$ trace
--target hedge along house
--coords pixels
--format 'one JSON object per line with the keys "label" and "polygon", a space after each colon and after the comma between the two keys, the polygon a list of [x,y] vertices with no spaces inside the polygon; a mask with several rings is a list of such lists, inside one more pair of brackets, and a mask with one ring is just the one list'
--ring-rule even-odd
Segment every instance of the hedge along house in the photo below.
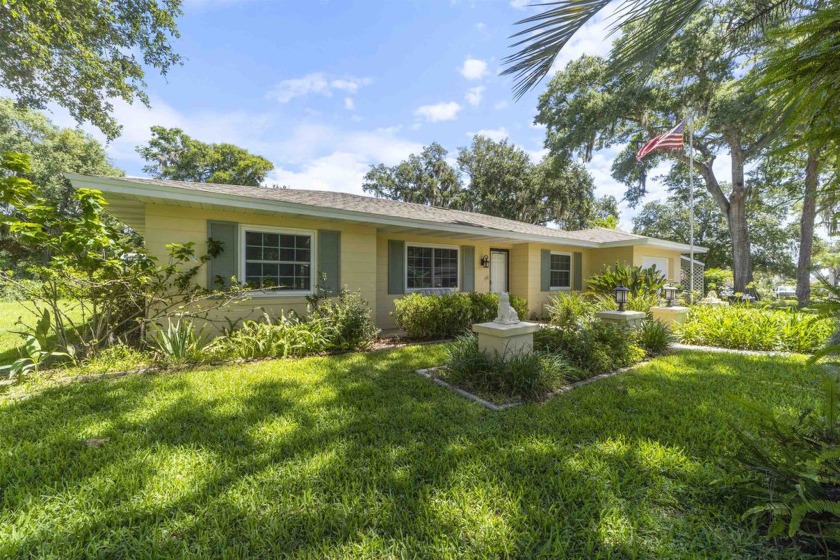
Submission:
{"label": "hedge along house", "polygon": [[528,299],[529,316],[541,316],[546,299],[556,291],[584,290],[587,277],[616,262],[659,267],[669,280],[680,281],[680,255],[689,251],[688,245],[606,229],[567,231],[479,214],[337,192],[255,187],[132,178],[118,178],[66,174],[75,188],[89,188],[101,191],[109,205],[107,210],[143,236],[148,253],[166,262],[166,244],[193,242],[201,250],[210,238],[222,242],[222,254],[208,262],[198,280],[206,287],[229,286],[232,277],[252,288],[252,298],[227,310],[228,319],[257,318],[261,312],[306,311],[306,297],[321,285],[333,293],[341,287],[359,291],[369,303],[380,328],[393,328],[393,301],[407,293],[446,290],[508,293]]}

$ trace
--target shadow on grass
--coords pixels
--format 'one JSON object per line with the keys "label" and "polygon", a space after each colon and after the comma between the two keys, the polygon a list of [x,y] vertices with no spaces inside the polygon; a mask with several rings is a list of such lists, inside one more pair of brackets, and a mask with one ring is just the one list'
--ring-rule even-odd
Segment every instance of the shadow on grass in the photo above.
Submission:
{"label": "shadow on grass", "polygon": [[[795,554],[765,547],[751,530],[737,520],[741,505],[712,483],[722,472],[716,461],[733,444],[728,424],[738,412],[726,394],[734,393],[786,406],[803,402],[802,390],[758,390],[758,382],[814,386],[792,361],[787,366],[736,357],[685,354],[665,358],[637,373],[600,382],[543,404],[496,413],[467,402],[411,373],[436,363],[441,353],[433,347],[417,347],[297,361],[269,362],[50,389],[27,400],[0,406],[3,425],[0,476],[4,505],[0,519],[0,556],[123,557],[367,556],[474,557],[504,556],[583,557],[769,557]],[[85,437],[110,438],[102,448],[85,447]]]}

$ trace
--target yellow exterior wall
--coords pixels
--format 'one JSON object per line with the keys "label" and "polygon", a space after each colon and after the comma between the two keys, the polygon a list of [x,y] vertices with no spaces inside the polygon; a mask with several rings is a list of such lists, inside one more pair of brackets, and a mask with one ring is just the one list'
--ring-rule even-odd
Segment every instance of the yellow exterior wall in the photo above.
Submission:
{"label": "yellow exterior wall", "polygon": [[[309,218],[300,218],[225,211],[216,211],[147,203],[145,244],[149,253],[165,263],[167,259],[166,244],[194,242],[198,255],[204,254],[208,237],[208,220],[237,222],[242,224],[315,230],[319,229],[341,231],[341,250],[340,279],[342,284],[351,290],[359,290],[363,298],[367,300],[375,316],[377,300],[375,288],[376,284],[376,228],[365,224],[353,224]],[[230,320],[253,318],[259,318],[264,311],[276,316],[282,311],[293,311],[303,314],[306,310],[306,299],[302,296],[265,296],[255,295],[248,300],[225,309],[224,313]],[[197,276],[198,284],[206,285],[207,273],[204,265]]]}
{"label": "yellow exterior wall", "polygon": [[[341,232],[341,284],[348,289],[359,291],[368,302],[380,328],[394,328],[393,302],[403,294],[388,294],[388,239],[417,243],[456,246],[470,245],[475,247],[475,291],[489,292],[489,269],[480,266],[480,257],[490,254],[491,248],[509,250],[509,289],[511,294],[526,298],[529,306],[528,318],[542,316],[545,304],[552,293],[541,290],[541,253],[543,249],[582,254],[582,274],[584,281],[607,265],[623,262],[627,264],[641,265],[644,256],[669,258],[670,280],[679,280],[680,252],[643,246],[598,249],[536,243],[506,243],[467,240],[444,236],[402,235],[378,232],[375,226],[309,218],[227,211],[215,211],[159,204],[147,204],[145,208],[145,241],[148,251],[163,262],[167,259],[165,244],[194,242],[199,255],[206,250],[208,220],[229,221],[243,224],[315,230],[336,230]],[[260,317],[264,310],[274,315],[284,311],[306,312],[306,302],[303,296],[256,296],[226,309],[223,314],[232,320]],[[196,279],[203,285],[206,281],[207,274],[203,266]]]}
{"label": "yellow exterior wall", "polygon": [[644,257],[650,257],[667,258],[669,271],[666,279],[675,283],[680,283],[680,270],[681,264],[680,260],[681,254],[679,251],[643,246],[635,246],[633,249],[633,264],[636,266],[642,266]]}
{"label": "yellow exterior wall", "polygon": [[[480,258],[485,255],[490,256],[490,248],[499,249],[508,249],[511,253],[510,261],[513,260],[513,246],[509,244],[484,241],[477,241],[446,237],[435,237],[419,235],[405,235],[383,233],[379,235],[377,242],[376,290],[377,296],[376,315],[377,325],[381,328],[392,328],[396,326],[392,313],[394,309],[394,301],[405,294],[388,294],[388,240],[400,240],[409,243],[454,246],[452,247],[471,246],[475,247],[475,268],[474,275],[476,292],[488,292],[490,280],[489,269],[481,267]],[[519,295],[513,288],[514,275],[512,263],[510,267],[510,292]],[[460,278],[464,278],[462,270]]]}

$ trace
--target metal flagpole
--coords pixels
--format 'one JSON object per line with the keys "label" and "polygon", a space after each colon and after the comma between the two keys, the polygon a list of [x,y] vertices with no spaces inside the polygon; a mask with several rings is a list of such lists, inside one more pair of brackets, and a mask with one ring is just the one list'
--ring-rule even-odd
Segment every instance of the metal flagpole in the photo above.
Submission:
{"label": "metal flagpole", "polygon": [[694,201],[693,178],[694,159],[693,136],[693,116],[689,116],[689,137],[690,153],[689,176],[689,187],[690,191],[689,208],[690,215],[689,220],[690,246],[690,282],[689,303],[694,304],[693,295],[695,285],[694,280],[695,269],[694,256]]}

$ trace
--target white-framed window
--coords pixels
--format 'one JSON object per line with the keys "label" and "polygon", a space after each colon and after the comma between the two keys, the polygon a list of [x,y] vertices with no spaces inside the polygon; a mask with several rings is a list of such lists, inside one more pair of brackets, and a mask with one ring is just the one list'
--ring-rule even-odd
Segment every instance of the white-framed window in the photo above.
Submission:
{"label": "white-framed window", "polygon": [[572,257],[571,253],[557,252],[551,252],[550,257],[550,286],[552,290],[571,289],[572,273]]}
{"label": "white-framed window", "polygon": [[316,239],[314,231],[276,228],[267,226],[240,225],[240,276],[246,287],[267,295],[303,295],[312,293],[316,280],[315,276],[316,272]]}
{"label": "white-framed window", "polygon": [[457,290],[459,285],[460,264],[460,249],[455,246],[450,246],[419,244],[406,244],[406,272],[405,287],[408,292],[431,288],[443,288]]}

